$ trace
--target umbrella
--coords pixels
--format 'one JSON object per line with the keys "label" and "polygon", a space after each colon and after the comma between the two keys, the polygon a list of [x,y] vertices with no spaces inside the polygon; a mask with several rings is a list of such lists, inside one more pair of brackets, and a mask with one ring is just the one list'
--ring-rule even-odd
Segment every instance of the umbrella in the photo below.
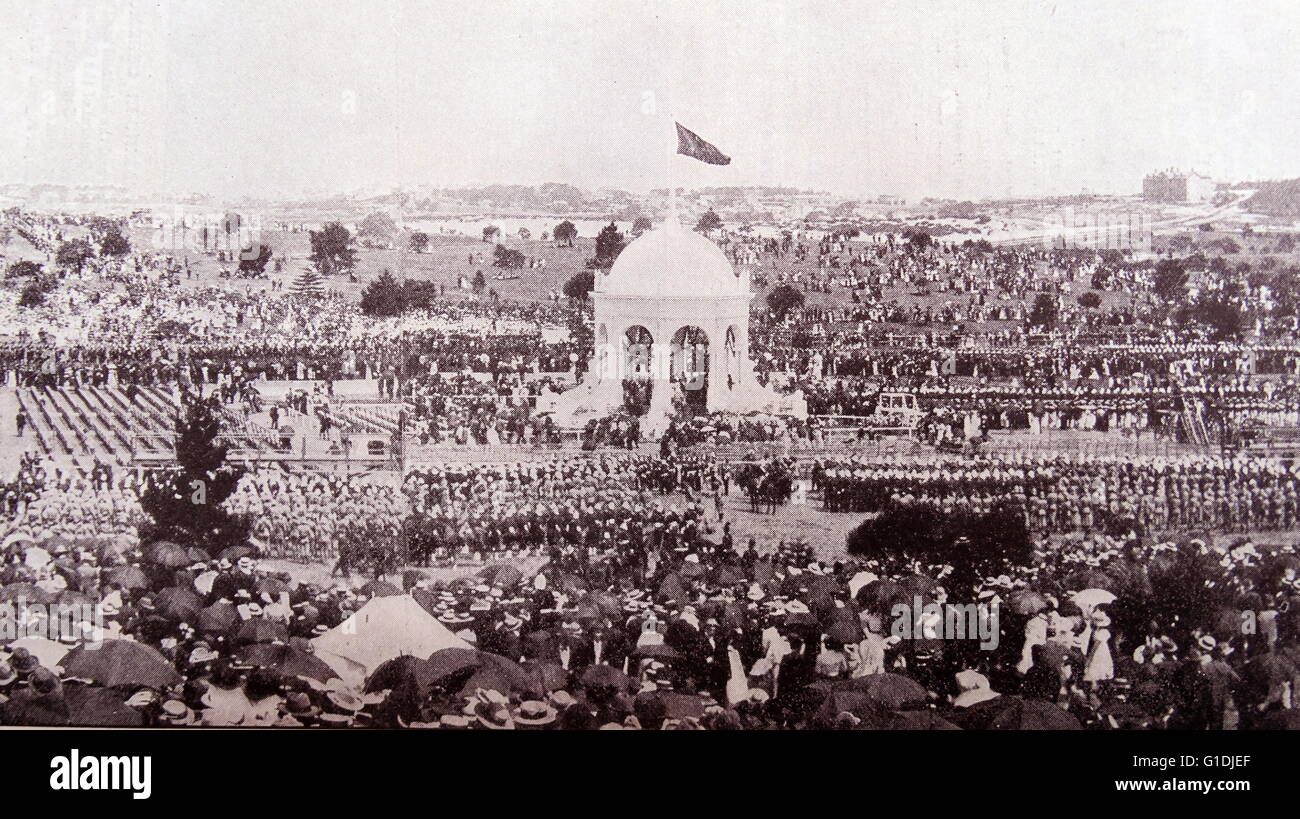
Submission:
{"label": "umbrella", "polygon": [[1075,717],[1048,701],[1010,696],[1002,696],[971,707],[971,711],[979,709],[981,715],[990,718],[984,727],[994,730],[1081,730],[1081,725]]}
{"label": "umbrella", "polygon": [[146,574],[137,565],[122,565],[109,570],[107,577],[107,583],[131,590],[147,589],[151,584]]}
{"label": "umbrella", "polygon": [[1106,605],[1115,601],[1116,595],[1111,591],[1099,588],[1088,588],[1073,594],[1071,599],[1082,611],[1090,611],[1100,605]]}
{"label": "umbrella", "polygon": [[683,563],[677,572],[682,578],[693,579],[701,577],[705,574],[705,569],[701,564],[687,561]]}
{"label": "umbrella", "polygon": [[231,546],[224,549],[218,554],[219,558],[227,560],[233,563],[243,557],[253,555],[254,551],[251,547],[239,545],[240,546]]}
{"label": "umbrella", "polygon": [[68,707],[66,702],[31,696],[15,696],[0,707],[0,724],[7,726],[66,726],[70,724]]}
{"label": "umbrella", "polygon": [[1258,728],[1264,730],[1300,730],[1300,710],[1294,709],[1286,709],[1268,713],[1261,718],[1258,723]]}
{"label": "umbrella", "polygon": [[180,587],[169,587],[157,593],[154,598],[155,607],[159,615],[175,622],[195,622],[203,608],[200,600],[196,594]]}
{"label": "umbrella", "polygon": [[1108,574],[1096,569],[1085,569],[1066,576],[1061,583],[1067,590],[1101,589],[1114,592],[1118,585],[1116,580]]}
{"label": "umbrella", "polygon": [[583,686],[594,688],[601,687],[610,687],[623,690],[629,690],[632,685],[631,679],[619,670],[607,665],[591,665],[581,673],[579,680]]}
{"label": "umbrella", "polygon": [[240,644],[255,643],[288,642],[288,630],[284,624],[258,617],[248,620],[241,625],[236,635],[236,642]]}
{"label": "umbrella", "polygon": [[1051,608],[1050,602],[1041,594],[1030,589],[1023,589],[1013,592],[1008,599],[1008,604],[1012,611],[1021,615],[1033,615]]}
{"label": "umbrella", "polygon": [[670,719],[683,719],[688,717],[701,718],[705,712],[705,705],[703,700],[700,696],[675,692],[664,691],[653,695],[661,700],[665,707],[666,717]]}
{"label": "umbrella", "polygon": [[563,574],[554,579],[554,588],[558,591],[573,596],[588,589],[588,585],[585,580],[577,576],[570,574]]}
{"label": "umbrella", "polygon": [[508,563],[500,563],[487,566],[479,574],[492,585],[503,589],[511,587],[519,583],[523,578],[522,572],[515,566]]}
{"label": "umbrella", "polygon": [[7,650],[11,653],[20,648],[25,648],[45,669],[52,669],[59,666],[69,651],[69,646],[40,636],[30,636],[13,641],[7,646]]}
{"label": "umbrella", "polygon": [[149,562],[170,568],[177,568],[194,563],[186,549],[178,544],[168,541],[158,541],[145,548],[145,557]]}
{"label": "umbrella", "polygon": [[360,588],[359,593],[363,594],[371,598],[381,597],[398,596],[404,594],[401,590],[389,583],[377,580],[372,580]]}
{"label": "umbrella", "polygon": [[198,563],[207,563],[211,558],[204,550],[191,546],[186,551],[191,564]]}
{"label": "umbrella", "polygon": [[902,592],[902,588],[897,584],[887,580],[878,579],[872,581],[859,589],[856,599],[860,606],[869,610],[882,613],[890,609],[892,601],[898,598]]}
{"label": "umbrella", "polygon": [[338,676],[330,666],[310,652],[293,645],[282,643],[254,643],[243,647],[237,653],[237,658],[246,664],[273,670],[284,676],[309,678],[324,682]]}
{"label": "umbrella", "polygon": [[888,707],[897,709],[926,702],[927,695],[925,688],[911,678],[898,674],[887,672],[828,683],[815,683],[812,687],[827,691],[859,691],[872,701]]}
{"label": "umbrella", "polygon": [[381,663],[366,680],[365,691],[370,692],[399,688],[403,684],[412,683],[422,692],[439,681],[437,670],[430,661],[409,655],[403,655]]}
{"label": "umbrella", "polygon": [[857,643],[863,639],[864,635],[860,622],[856,618],[846,617],[837,617],[833,623],[826,629],[826,636],[831,640],[844,644]]}
{"label": "umbrella", "polygon": [[481,652],[472,649],[452,647],[436,651],[427,658],[430,665],[430,671],[433,680],[437,682],[469,669],[477,669],[482,665]]}
{"label": "umbrella", "polygon": [[901,730],[924,731],[947,730],[963,730],[959,726],[942,717],[937,711],[927,709],[912,711],[889,712],[882,727],[871,726],[868,730]]}
{"label": "umbrella", "polygon": [[54,601],[55,596],[31,583],[20,582],[9,584],[0,590],[0,602],[16,601],[21,598],[28,604],[48,604]]}
{"label": "umbrella", "polygon": [[623,619],[622,605],[618,598],[609,592],[596,592],[588,595],[586,600],[595,606],[601,615],[615,621]]}
{"label": "umbrella", "polygon": [[601,611],[594,601],[588,598],[578,602],[575,608],[575,615],[576,619],[584,621],[599,620],[601,617]]}
{"label": "umbrella", "polygon": [[91,596],[85,593],[71,589],[66,589],[58,595],[58,603],[65,606],[94,606],[98,601]]}
{"label": "umbrella", "polygon": [[657,596],[661,600],[665,601],[669,600],[680,601],[685,600],[686,596],[686,592],[680,576],[674,573],[670,573],[664,577],[658,588]]}
{"label": "umbrella", "polygon": [[254,587],[254,593],[260,595],[266,594],[273,599],[277,598],[282,594],[291,592],[290,586],[286,583],[278,578],[272,577],[263,577],[257,581]]}
{"label": "umbrella", "polygon": [[225,632],[233,626],[238,619],[237,610],[233,603],[218,601],[198,612],[196,626],[199,631],[211,633]]}
{"label": "umbrella", "polygon": [[1300,673],[1295,664],[1283,654],[1274,652],[1257,655],[1242,666],[1241,675],[1243,679],[1264,693],[1276,685],[1292,681]]}
{"label": "umbrella", "polygon": [[124,728],[141,727],[143,723],[143,717],[141,713],[125,703],[118,693],[108,688],[80,685],[67,685],[64,689],[64,700],[68,709],[68,721],[72,726]]}
{"label": "umbrella", "polygon": [[1224,607],[1217,610],[1210,618],[1210,631],[1216,639],[1225,641],[1230,640],[1241,632],[1242,624],[1242,612],[1236,608]]}
{"label": "umbrella", "polygon": [[899,580],[897,584],[902,594],[909,598],[913,597],[930,598],[939,584],[933,579],[926,576],[917,574]]}
{"label": "umbrella", "polygon": [[135,687],[161,688],[181,683],[181,678],[164,656],[150,646],[129,640],[109,639],[94,649],[80,646],[69,651],[62,661],[65,676],[88,679],[107,687],[129,686]]}
{"label": "umbrella", "polygon": [[663,661],[679,660],[681,656],[677,651],[665,644],[648,644],[648,645],[637,647],[633,652],[633,656],[642,659],[655,659]]}
{"label": "umbrella", "polygon": [[744,581],[744,577],[740,570],[730,566],[722,566],[715,571],[714,578],[714,583],[719,586],[723,587],[736,585]]}
{"label": "umbrella", "polygon": [[569,672],[558,663],[548,661],[534,660],[526,662],[522,666],[531,677],[535,685],[539,686],[537,690],[541,693],[548,693],[565,688],[569,683]]}

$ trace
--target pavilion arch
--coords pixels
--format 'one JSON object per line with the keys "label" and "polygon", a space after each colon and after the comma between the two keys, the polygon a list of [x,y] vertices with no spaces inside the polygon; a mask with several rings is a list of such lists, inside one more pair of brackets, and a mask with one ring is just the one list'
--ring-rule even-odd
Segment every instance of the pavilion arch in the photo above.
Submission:
{"label": "pavilion arch", "polygon": [[607,326],[602,322],[597,328],[595,336],[596,374],[597,378],[602,380],[614,376],[616,372],[614,365],[615,356],[609,347]]}
{"label": "pavilion arch", "polygon": [[726,378],[726,386],[729,391],[734,389],[739,385],[742,376],[741,363],[741,356],[745,354],[740,345],[741,330],[734,323],[726,327],[723,351],[724,357],[724,365],[723,372]]}
{"label": "pavilion arch", "polygon": [[707,405],[710,345],[709,335],[696,325],[683,325],[673,334],[670,350],[670,374],[673,384],[681,384],[682,396],[687,405],[704,412]]}

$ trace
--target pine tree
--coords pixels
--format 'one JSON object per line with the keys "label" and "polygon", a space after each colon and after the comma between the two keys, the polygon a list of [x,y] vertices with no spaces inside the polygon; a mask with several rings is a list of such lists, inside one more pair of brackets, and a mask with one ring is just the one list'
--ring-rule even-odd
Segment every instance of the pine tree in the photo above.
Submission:
{"label": "pine tree", "polygon": [[146,544],[167,539],[185,546],[196,546],[213,556],[229,546],[242,545],[247,541],[250,523],[245,517],[231,514],[224,507],[224,502],[234,492],[244,470],[227,462],[228,448],[216,441],[221,429],[221,403],[215,395],[203,398],[191,392],[182,394],[182,412],[176,418],[176,466],[160,480],[148,486],[141,497],[141,506],[152,522],[141,527],[141,541]]}
{"label": "pine tree", "polygon": [[294,295],[306,297],[318,297],[323,295],[325,291],[325,286],[323,278],[313,266],[303,269],[291,284],[290,290]]}

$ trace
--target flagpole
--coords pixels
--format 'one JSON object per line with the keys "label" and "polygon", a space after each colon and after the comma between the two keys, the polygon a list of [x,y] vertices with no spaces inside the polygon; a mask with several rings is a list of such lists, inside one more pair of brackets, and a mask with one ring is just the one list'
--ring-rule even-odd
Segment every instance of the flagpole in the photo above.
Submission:
{"label": "flagpole", "polygon": [[[680,224],[678,216],[678,205],[674,171],[676,164],[676,147],[674,147],[669,159],[668,177],[669,183],[669,197],[668,220]],[[672,131],[673,145],[676,146],[677,134],[677,121],[674,113],[669,115],[672,123]]]}

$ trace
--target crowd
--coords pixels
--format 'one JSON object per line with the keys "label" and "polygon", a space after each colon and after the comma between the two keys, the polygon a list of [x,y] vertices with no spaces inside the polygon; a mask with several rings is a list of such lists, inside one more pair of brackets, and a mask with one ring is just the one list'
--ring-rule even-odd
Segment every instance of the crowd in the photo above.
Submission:
{"label": "crowd", "polygon": [[1022,511],[1031,530],[1040,533],[1098,531],[1111,521],[1130,520],[1149,531],[1189,528],[1226,531],[1291,530],[1297,523],[1300,468],[1277,459],[1207,456],[1103,458],[1012,454],[1007,456],[979,456],[973,459],[937,457],[913,462],[859,457],[815,460],[812,472],[814,486],[822,489],[825,509],[838,512],[872,512],[893,504],[925,504],[947,512],[962,510],[986,513],[996,504],[1010,499]]}
{"label": "crowd", "polygon": [[[392,727],[447,730],[556,729],[1245,729],[1295,726],[1294,687],[1300,679],[1296,602],[1300,602],[1299,559],[1292,550],[1192,540],[1177,542],[1095,534],[1067,542],[965,588],[948,580],[953,567],[854,557],[823,563],[800,541],[763,549],[705,537],[674,536],[643,505],[617,512],[602,495],[606,476],[637,464],[593,461],[589,466],[499,470],[468,476],[460,467],[410,477],[425,506],[505,492],[539,497],[574,482],[586,485],[590,506],[554,514],[545,527],[595,524],[601,535],[556,536],[541,551],[545,564],[526,573],[510,561],[450,580],[414,568],[367,582],[304,583],[260,566],[245,547],[233,547],[214,557],[167,542],[142,546],[130,536],[70,539],[20,525],[5,537],[0,582],[6,604],[18,603],[23,636],[6,635],[0,658],[0,722],[6,725],[61,724],[133,726]],[[84,614],[66,630],[48,621],[59,602],[94,601],[99,622]],[[697,503],[666,515],[704,532],[711,516]],[[949,634],[944,624],[954,610],[970,618],[968,639]]]}

